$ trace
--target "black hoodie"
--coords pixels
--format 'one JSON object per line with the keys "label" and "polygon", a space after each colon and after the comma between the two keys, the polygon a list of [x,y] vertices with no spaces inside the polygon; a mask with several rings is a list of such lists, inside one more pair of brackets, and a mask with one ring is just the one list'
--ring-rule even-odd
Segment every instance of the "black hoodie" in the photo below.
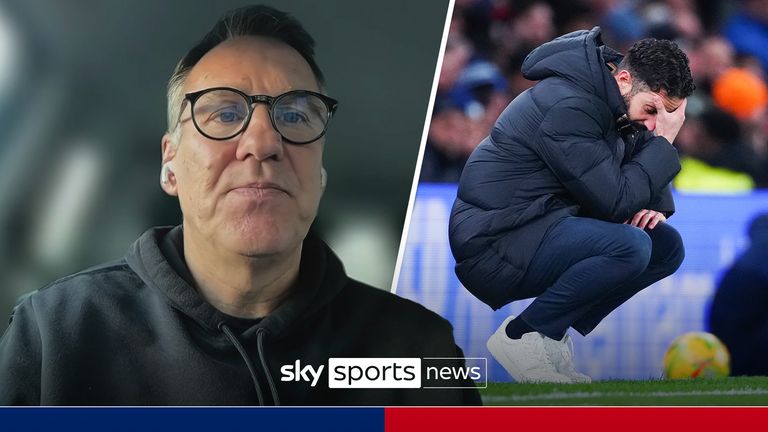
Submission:
{"label": "black hoodie", "polygon": [[628,126],[627,108],[610,69],[621,61],[622,56],[602,43],[598,27],[590,31],[578,31],[560,37],[537,48],[528,55],[521,69],[526,78],[540,82],[514,99],[496,121],[489,136],[473,151],[462,173],[455,203],[450,216],[449,239],[456,262],[456,274],[470,292],[495,309],[515,300],[527,297],[525,290],[516,290],[547,229],[566,216],[584,216],[621,223],[643,208],[671,213],[674,209],[668,185],[680,168],[676,151],[668,141],[647,131],[637,131]]}
{"label": "black hoodie", "polygon": [[[193,287],[183,258],[182,227],[151,228],[132,245],[124,259],[68,276],[24,298],[14,310],[10,326],[0,341],[0,404],[85,405],[396,405],[449,405],[480,404],[477,390],[387,389],[328,389],[328,357],[463,357],[460,349],[454,343],[450,323],[420,305],[347,278],[340,261],[322,241],[310,233],[304,243],[298,282],[287,300],[264,319],[249,320],[228,316],[208,304]],[[282,382],[281,366],[294,365],[297,360],[303,365],[327,365],[315,388],[306,382]]]}

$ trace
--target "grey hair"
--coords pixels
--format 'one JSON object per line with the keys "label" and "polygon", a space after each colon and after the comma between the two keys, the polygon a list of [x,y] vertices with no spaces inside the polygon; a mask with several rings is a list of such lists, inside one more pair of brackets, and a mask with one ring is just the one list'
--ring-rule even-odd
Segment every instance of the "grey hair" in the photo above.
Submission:
{"label": "grey hair", "polygon": [[[189,72],[189,70],[178,72],[174,72],[169,81],[167,88],[167,129],[166,133],[170,135],[170,141],[173,146],[177,145],[180,139],[181,130],[180,125],[180,119],[184,100],[183,87]],[[177,71],[181,65],[181,63],[176,67]]]}

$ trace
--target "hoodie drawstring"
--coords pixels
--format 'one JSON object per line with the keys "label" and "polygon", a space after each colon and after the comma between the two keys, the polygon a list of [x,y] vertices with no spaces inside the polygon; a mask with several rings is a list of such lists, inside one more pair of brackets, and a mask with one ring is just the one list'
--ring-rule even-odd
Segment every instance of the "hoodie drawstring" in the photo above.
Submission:
{"label": "hoodie drawstring", "polygon": [[[237,350],[243,359],[249,371],[257,396],[260,407],[264,405],[264,400],[258,379],[256,375],[256,372],[249,356],[237,338],[228,327],[225,323],[220,323],[218,327],[227,337]],[[265,375],[269,376],[268,371]]]}
{"label": "hoodie drawstring", "polygon": [[280,403],[276,386],[269,371],[269,369],[264,352],[263,343],[263,339],[267,332],[265,328],[258,328],[257,331],[257,350],[261,364],[265,373],[274,403],[278,407]]}
{"label": "hoodie drawstring", "polygon": [[[224,333],[240,354],[246,365],[250,374],[258,399],[259,405],[263,406],[265,403],[261,388],[256,374],[256,370],[251,360],[246,351],[238,339],[225,323],[221,322],[218,326],[220,330]],[[266,359],[264,352],[263,341],[267,331],[263,327],[256,330],[257,338],[257,350],[260,362],[267,380],[274,405],[278,406],[280,403],[276,386],[272,378]]]}

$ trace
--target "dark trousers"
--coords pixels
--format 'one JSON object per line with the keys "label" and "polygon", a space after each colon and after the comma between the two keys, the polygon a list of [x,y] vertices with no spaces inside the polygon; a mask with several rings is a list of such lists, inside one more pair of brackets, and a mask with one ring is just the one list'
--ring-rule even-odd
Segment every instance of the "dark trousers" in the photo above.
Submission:
{"label": "dark trousers", "polygon": [[683,261],[684,251],[682,240],[678,232],[667,223],[660,223],[652,230],[642,230],[631,225],[612,223],[589,218],[569,217],[564,219],[550,229],[533,258],[521,283],[521,288],[526,291],[526,297],[537,297],[520,315],[521,319],[537,331],[553,339],[561,339],[570,326],[583,335],[588,334],[611,312],[642,289],[675,272]]}

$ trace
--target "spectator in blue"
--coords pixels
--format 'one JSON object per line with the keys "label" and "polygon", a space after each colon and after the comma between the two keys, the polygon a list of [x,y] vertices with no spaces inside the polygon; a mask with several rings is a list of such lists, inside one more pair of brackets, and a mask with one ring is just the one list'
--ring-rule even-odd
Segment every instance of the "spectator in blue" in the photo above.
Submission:
{"label": "spectator in blue", "polygon": [[768,375],[768,266],[768,213],[763,213],[754,218],[749,227],[750,246],[726,272],[717,289],[711,307],[709,318],[709,330],[723,341],[730,351],[733,375]]}
{"label": "spectator in blue", "polygon": [[724,33],[739,54],[745,54],[757,58],[764,69],[768,69],[768,0],[743,0],[741,3],[741,10],[734,15],[726,24],[724,28]]}

